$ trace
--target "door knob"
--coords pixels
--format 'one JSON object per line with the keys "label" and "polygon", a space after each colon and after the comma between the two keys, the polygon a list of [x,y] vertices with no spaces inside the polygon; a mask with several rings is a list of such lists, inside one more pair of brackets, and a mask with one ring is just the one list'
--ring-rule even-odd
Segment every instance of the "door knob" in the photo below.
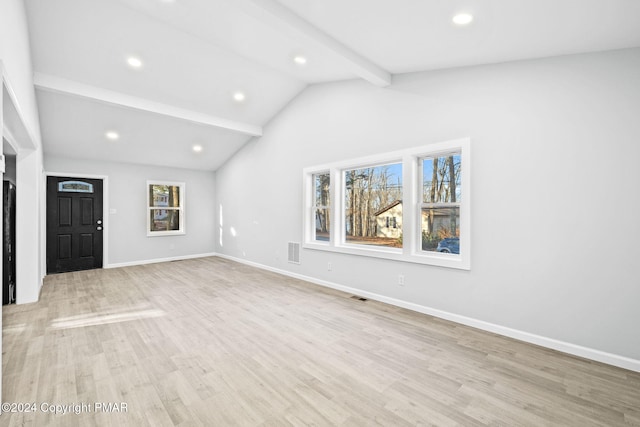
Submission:
{"label": "door knob", "polygon": [[102,220],[97,220],[97,224],[100,225],[102,224]]}
{"label": "door knob", "polygon": [[101,231],[102,229],[101,225],[100,227],[99,225],[97,228],[98,231]]}

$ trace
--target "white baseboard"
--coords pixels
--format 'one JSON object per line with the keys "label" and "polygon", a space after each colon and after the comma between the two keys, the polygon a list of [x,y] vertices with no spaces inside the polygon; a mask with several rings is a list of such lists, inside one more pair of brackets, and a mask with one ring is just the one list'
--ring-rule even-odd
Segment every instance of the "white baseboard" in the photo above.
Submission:
{"label": "white baseboard", "polygon": [[213,252],[211,253],[197,254],[180,256],[165,258],[161,258],[120,263],[111,263],[102,267],[106,269],[125,267],[141,265],[158,263],[175,261],[182,260],[216,256],[217,254]]}
{"label": "white baseboard", "polygon": [[319,285],[368,298],[374,300],[436,317],[497,334],[529,343],[588,359],[637,372],[640,372],[640,360],[633,359],[626,357],[534,334],[491,323],[476,319],[404,301],[319,279],[268,266],[223,254],[219,254],[215,256],[255,267],[313,283]]}

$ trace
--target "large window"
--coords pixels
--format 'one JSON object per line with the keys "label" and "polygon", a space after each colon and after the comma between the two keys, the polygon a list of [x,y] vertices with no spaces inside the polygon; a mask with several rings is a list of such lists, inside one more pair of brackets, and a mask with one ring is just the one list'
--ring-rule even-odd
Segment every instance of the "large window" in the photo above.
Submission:
{"label": "large window", "polygon": [[305,190],[304,247],[308,248],[464,269],[470,269],[470,176],[470,144],[468,138],[440,143],[348,161],[304,169]]}
{"label": "large window", "polygon": [[185,187],[185,183],[163,182],[159,182],[147,181],[147,236],[161,236],[181,234],[185,234],[184,223],[184,207]]}

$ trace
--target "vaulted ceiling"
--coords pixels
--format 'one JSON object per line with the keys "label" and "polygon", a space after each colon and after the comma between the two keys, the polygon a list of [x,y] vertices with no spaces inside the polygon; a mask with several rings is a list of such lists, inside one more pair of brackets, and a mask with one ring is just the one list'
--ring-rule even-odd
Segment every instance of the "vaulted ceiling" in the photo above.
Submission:
{"label": "vaulted ceiling", "polygon": [[[261,135],[266,124],[309,84],[359,78],[379,87],[391,85],[394,74],[640,46],[640,0],[205,0],[25,0],[29,25],[36,89],[45,154],[85,159],[96,159],[209,170],[216,170],[246,142]],[[460,13],[472,14],[473,20],[469,25],[456,25],[451,18]]]}

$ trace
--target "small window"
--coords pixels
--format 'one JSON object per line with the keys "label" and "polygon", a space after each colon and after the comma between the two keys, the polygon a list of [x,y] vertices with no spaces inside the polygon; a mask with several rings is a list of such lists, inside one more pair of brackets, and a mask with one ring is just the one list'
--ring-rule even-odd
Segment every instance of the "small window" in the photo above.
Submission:
{"label": "small window", "polygon": [[58,192],[64,192],[85,193],[93,193],[94,191],[93,184],[80,181],[64,181],[58,183]]}
{"label": "small window", "polygon": [[184,209],[185,187],[185,183],[157,182],[147,181],[147,236],[159,236],[185,234],[184,223]]}

